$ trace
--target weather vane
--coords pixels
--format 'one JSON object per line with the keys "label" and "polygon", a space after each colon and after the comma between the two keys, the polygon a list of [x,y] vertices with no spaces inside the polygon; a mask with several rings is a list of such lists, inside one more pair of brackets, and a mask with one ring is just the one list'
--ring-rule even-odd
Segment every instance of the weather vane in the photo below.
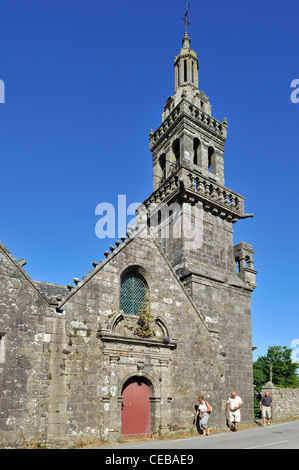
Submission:
{"label": "weather vane", "polygon": [[188,20],[188,12],[190,5],[191,4],[187,3],[186,8],[186,14],[185,12],[184,18],[181,19],[185,22],[186,30],[186,34],[187,32],[187,26],[191,24],[190,23]]}

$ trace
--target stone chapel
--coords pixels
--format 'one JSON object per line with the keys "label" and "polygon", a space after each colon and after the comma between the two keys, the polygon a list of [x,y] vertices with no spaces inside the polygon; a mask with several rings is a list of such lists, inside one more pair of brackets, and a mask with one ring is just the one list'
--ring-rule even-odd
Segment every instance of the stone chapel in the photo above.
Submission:
{"label": "stone chapel", "polygon": [[115,440],[123,436],[191,430],[198,395],[202,394],[211,404],[210,427],[224,428],[226,424],[226,401],[233,389],[243,399],[242,423],[253,422],[252,336],[251,331],[251,295],[256,286],[256,272],[253,267],[253,247],[245,242],[233,244],[233,224],[252,215],[244,213],[244,197],[225,186],[224,173],[224,148],[228,128],[226,119],[219,121],[212,116],[209,99],[198,87],[198,55],[190,47],[190,39],[186,31],[180,52],[174,59],[175,92],[165,103],[160,127],[150,131],[149,141],[153,164],[153,192],[137,210],[136,225],[128,230],[127,236],[114,242],[105,253],[102,261],[94,262],[91,270],[82,280],[74,279],[74,285],[60,286],[32,280],[24,270],[25,260],[17,260],[0,242],[0,441],[2,447],[22,447],[23,442],[37,440],[52,448],[68,447],[80,439],[92,437]]}

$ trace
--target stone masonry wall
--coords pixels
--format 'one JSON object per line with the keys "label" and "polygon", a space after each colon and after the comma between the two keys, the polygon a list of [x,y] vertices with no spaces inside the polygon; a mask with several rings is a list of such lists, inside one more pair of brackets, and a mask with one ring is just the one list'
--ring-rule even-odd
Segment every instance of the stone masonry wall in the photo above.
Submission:
{"label": "stone masonry wall", "polygon": [[25,441],[30,442],[36,439],[42,441],[46,439],[48,422],[48,397],[50,345],[53,317],[47,301],[8,250],[0,242],[0,331],[1,335],[0,374],[0,445],[7,447],[21,447]]}
{"label": "stone masonry wall", "polygon": [[272,397],[273,405],[273,419],[282,419],[286,418],[299,417],[299,389],[285,388],[277,388],[269,381],[262,389],[261,394],[264,395],[266,391],[269,391],[270,396]]}

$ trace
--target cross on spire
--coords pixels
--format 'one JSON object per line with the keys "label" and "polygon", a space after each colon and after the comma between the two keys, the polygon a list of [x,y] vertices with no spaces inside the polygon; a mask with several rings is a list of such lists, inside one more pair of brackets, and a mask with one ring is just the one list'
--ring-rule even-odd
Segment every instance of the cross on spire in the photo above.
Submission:
{"label": "cross on spire", "polygon": [[185,22],[186,30],[186,34],[187,32],[187,26],[191,24],[190,23],[188,20],[188,12],[190,5],[191,4],[187,3],[186,8],[186,14],[185,12],[184,18],[181,19]]}

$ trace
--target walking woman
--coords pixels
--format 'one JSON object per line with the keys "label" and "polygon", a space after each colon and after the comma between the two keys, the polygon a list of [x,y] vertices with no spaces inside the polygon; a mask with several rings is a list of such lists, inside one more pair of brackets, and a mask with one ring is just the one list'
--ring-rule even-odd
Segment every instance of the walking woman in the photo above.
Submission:
{"label": "walking woman", "polygon": [[202,436],[205,436],[210,434],[210,429],[208,428],[208,424],[209,414],[211,411],[211,407],[208,402],[205,401],[203,396],[199,396],[198,398],[199,402],[195,417],[195,421],[196,421],[198,416],[199,420],[199,428],[202,434]]}

